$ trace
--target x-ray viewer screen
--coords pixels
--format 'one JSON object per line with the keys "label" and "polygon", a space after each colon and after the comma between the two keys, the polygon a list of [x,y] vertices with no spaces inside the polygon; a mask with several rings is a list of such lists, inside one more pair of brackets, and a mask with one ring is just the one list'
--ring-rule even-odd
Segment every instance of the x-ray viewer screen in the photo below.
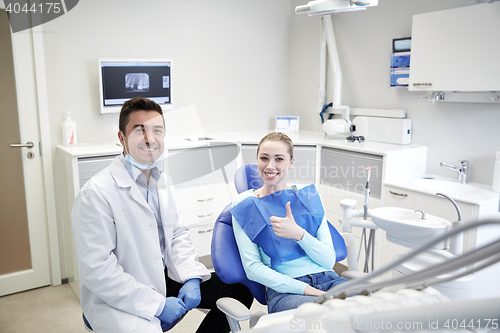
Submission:
{"label": "x-ray viewer screen", "polygon": [[108,63],[102,63],[101,67],[102,75],[103,103],[105,107],[118,106],[133,97],[145,97],[155,101],[160,105],[171,103],[170,68],[170,62],[112,62]]}

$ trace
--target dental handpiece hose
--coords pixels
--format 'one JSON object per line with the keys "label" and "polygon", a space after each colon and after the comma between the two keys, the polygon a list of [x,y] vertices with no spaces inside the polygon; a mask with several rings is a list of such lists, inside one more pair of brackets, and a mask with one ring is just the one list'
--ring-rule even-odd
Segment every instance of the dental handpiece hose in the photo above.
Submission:
{"label": "dental handpiece hose", "polygon": [[367,172],[367,181],[365,189],[365,199],[363,209],[364,207],[364,220],[367,220],[368,214],[368,203],[370,192],[370,174],[371,176],[370,168],[368,167],[366,168]]}

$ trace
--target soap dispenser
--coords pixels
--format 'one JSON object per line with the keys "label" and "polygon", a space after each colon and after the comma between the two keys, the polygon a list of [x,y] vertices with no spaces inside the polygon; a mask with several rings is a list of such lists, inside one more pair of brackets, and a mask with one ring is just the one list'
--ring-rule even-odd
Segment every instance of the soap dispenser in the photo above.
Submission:
{"label": "soap dispenser", "polygon": [[496,155],[496,159],[494,165],[494,170],[492,186],[492,190],[495,192],[500,192],[500,152],[497,152]]}
{"label": "soap dispenser", "polygon": [[71,120],[70,115],[70,111],[66,112],[66,119],[62,122],[63,142],[64,145],[73,145],[77,144],[76,130],[76,126],[75,122]]}

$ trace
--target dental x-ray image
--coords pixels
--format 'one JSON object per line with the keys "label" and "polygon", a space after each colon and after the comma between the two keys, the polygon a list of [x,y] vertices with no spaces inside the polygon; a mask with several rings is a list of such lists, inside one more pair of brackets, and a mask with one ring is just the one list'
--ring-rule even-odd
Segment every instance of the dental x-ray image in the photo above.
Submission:
{"label": "dental x-ray image", "polygon": [[126,92],[149,92],[150,83],[149,79],[149,75],[146,73],[127,73],[125,76],[125,84]]}

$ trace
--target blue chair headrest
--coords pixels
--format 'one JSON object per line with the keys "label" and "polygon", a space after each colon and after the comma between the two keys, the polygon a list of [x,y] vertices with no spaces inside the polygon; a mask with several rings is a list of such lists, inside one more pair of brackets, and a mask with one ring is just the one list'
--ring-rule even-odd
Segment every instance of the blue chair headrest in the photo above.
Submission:
{"label": "blue chair headrest", "polygon": [[263,186],[264,183],[260,176],[258,172],[257,165],[253,164],[248,164],[241,167],[236,171],[234,179],[237,192],[240,193],[250,189],[257,189]]}

